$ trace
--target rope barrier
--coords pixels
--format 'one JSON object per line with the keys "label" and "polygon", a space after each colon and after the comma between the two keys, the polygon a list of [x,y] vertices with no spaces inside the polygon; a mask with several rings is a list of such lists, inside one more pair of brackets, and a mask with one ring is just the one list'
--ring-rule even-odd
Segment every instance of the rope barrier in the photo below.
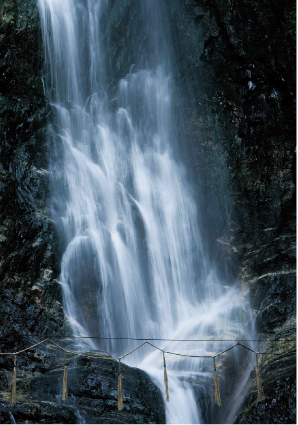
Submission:
{"label": "rope barrier", "polygon": [[214,357],[214,390],[214,394],[215,404],[218,404],[216,405],[221,406],[221,401],[219,389],[219,385],[217,373],[216,364],[216,357]]}
{"label": "rope barrier", "polygon": [[119,357],[118,362],[119,360],[118,373],[118,409],[119,411],[123,410],[123,401],[122,384],[121,367],[121,360]]}
{"label": "rope barrier", "polygon": [[[62,347],[51,339],[48,338],[17,352],[2,353],[1,351],[0,355],[14,355],[14,366],[12,392],[12,396],[11,400],[12,404],[16,404],[16,387],[17,355],[25,352],[46,342],[50,342],[56,347],[64,352],[64,370],[63,381],[62,400],[67,400],[67,354],[72,354],[76,356],[107,360],[118,360],[119,364],[118,379],[118,410],[122,410],[123,408],[122,380],[121,371],[121,359],[122,359],[131,354],[145,345],[148,345],[162,352],[163,353],[164,373],[164,377],[166,392],[166,401],[169,401],[169,397],[168,380],[166,367],[165,354],[168,354],[178,356],[196,358],[213,358],[214,362],[214,395],[215,403],[219,406],[221,405],[221,401],[219,387],[216,364],[216,358],[224,354],[238,346],[242,347],[256,354],[256,375],[258,394],[258,401],[262,400],[264,396],[263,390],[261,382],[260,372],[258,359],[258,355],[267,353],[260,353],[244,345],[239,342],[231,347],[214,355],[194,355],[170,352],[161,349],[148,341],[147,340],[132,350],[118,357],[102,356],[97,356],[87,353],[80,353],[66,349]],[[213,340],[205,340],[203,341],[213,342]],[[271,353],[278,355],[283,353]],[[178,340],[169,340],[173,342]],[[192,341],[190,340],[182,340],[185,341]],[[191,340],[194,341],[201,341],[199,340]]]}
{"label": "rope barrier", "polygon": [[168,381],[166,366],[165,353],[166,352],[163,352],[163,356],[164,370],[164,379],[166,394],[166,402],[169,402],[169,398]]}
{"label": "rope barrier", "polygon": [[[170,354],[180,356],[190,357],[197,358],[210,358],[217,357],[231,350],[237,346],[241,346],[246,349],[259,354],[267,354],[265,353],[258,352],[249,348],[238,342],[233,346],[219,353],[214,356],[209,356],[191,355],[171,352],[163,350],[147,341],[146,341],[132,350],[119,357],[109,357],[109,359],[114,359],[116,360],[124,358],[130,354],[131,354],[143,346],[147,344],[160,351]],[[73,354],[77,356],[89,357],[90,358],[107,359],[107,356],[93,356],[89,354],[88,355],[66,349],[60,346],[56,343],[50,339],[46,339],[39,342],[29,347],[22,350],[16,352],[12,352],[4,353],[0,352],[0,355],[17,355],[29,350],[48,341],[60,349],[68,353]],[[274,353],[277,354],[282,354],[280,353]]]}
{"label": "rope barrier", "polygon": [[256,353],[256,377],[257,383],[258,397],[258,401],[261,401],[264,397],[264,395],[261,380],[259,367],[258,358],[258,354],[260,353]]}

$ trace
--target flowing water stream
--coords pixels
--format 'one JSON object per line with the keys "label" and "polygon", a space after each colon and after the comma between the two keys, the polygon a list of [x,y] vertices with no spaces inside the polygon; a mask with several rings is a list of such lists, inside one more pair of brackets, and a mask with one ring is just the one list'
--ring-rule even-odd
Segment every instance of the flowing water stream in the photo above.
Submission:
{"label": "flowing water stream", "polygon": [[[39,4],[46,58],[45,88],[52,106],[54,119],[49,129],[50,165],[52,188],[52,214],[56,222],[61,241],[62,258],[60,280],[63,288],[65,312],[75,335],[110,337],[189,339],[204,339],[208,342],[162,342],[156,343],[162,350],[197,355],[214,354],[231,346],[233,342],[220,342],[211,340],[251,338],[252,334],[250,312],[243,295],[237,288],[228,288],[221,283],[205,251],[199,226],[198,209],[185,166],[180,159],[172,109],[173,79],[171,67],[173,53],[162,0],[138,0],[147,48],[146,54],[117,85],[117,107],[113,109],[106,90],[108,51],[102,40],[107,40],[108,25],[103,17],[109,5],[109,0],[39,0]],[[167,423],[203,423],[202,403],[207,406],[208,390],[213,380],[213,363],[209,360],[166,355],[171,402],[167,403]],[[147,371],[164,392],[162,355],[148,346],[127,357],[127,363]],[[114,355],[120,355],[136,346],[138,342],[112,340],[103,346],[92,340],[93,348],[103,348]],[[249,372],[249,366],[236,386],[233,400],[236,404]],[[233,362],[239,362],[239,355],[233,353]]]}

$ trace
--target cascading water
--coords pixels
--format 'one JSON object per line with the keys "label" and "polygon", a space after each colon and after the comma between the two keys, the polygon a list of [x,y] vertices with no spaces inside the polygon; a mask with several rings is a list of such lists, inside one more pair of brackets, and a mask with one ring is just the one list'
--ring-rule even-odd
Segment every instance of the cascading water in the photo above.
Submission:
{"label": "cascading water", "polygon": [[[63,288],[65,312],[75,334],[84,336],[186,339],[204,339],[208,342],[160,342],[159,347],[167,351],[200,355],[213,354],[231,346],[231,342],[211,342],[215,340],[251,338],[251,331],[246,324],[251,318],[239,290],[223,288],[205,252],[199,229],[197,208],[185,168],[179,159],[172,109],[173,76],[171,70],[171,52],[168,31],[161,21],[165,18],[162,0],[139,0],[147,46],[147,56],[140,58],[139,65],[119,82],[117,97],[118,107],[116,111],[111,110],[105,88],[108,83],[105,61],[107,57],[101,44],[102,36],[105,30],[103,17],[109,0],[39,0],[39,5],[46,56],[46,88],[54,113],[54,122],[49,131],[51,160],[52,198],[52,213],[61,236],[63,254],[60,280]],[[203,384],[212,380],[212,363],[201,359],[179,358],[167,355],[170,401],[167,405],[167,423],[200,423],[204,420],[197,402],[198,394],[204,394]],[[147,347],[127,358],[127,362],[146,370],[163,390],[163,366],[161,353]],[[103,347],[112,354],[119,355],[135,347],[134,341],[112,340]],[[245,381],[245,376],[236,388],[239,393]],[[97,343],[91,339],[90,345],[98,349]]]}

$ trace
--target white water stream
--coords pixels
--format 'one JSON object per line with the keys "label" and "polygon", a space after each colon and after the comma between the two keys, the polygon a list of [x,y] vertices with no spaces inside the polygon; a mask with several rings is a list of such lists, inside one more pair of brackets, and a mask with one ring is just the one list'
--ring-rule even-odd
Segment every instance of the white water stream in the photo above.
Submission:
{"label": "white water stream", "polygon": [[[75,335],[110,337],[189,339],[206,339],[210,342],[156,342],[159,347],[167,351],[197,355],[214,354],[231,346],[233,342],[211,342],[213,340],[251,338],[252,332],[247,325],[251,318],[243,297],[237,289],[223,287],[205,252],[198,223],[198,209],[185,167],[179,159],[172,109],[172,90],[173,84],[166,32],[160,23],[162,0],[141,0],[144,24],[152,23],[146,36],[154,52],[142,68],[135,69],[118,83],[118,109],[112,112],[104,86],[106,79],[106,66],[101,41],[106,28],[101,16],[109,0],[39,0],[39,4],[46,58],[46,90],[53,108],[54,122],[49,131],[49,138],[51,145],[52,213],[60,233],[63,254],[60,279],[63,288],[65,312]],[[203,419],[198,402],[198,394],[204,394],[204,383],[211,383],[213,378],[213,362],[207,360],[166,356],[171,400],[167,404],[167,423],[202,423]],[[142,368],[148,372],[164,393],[162,353],[146,346],[126,359],[127,363]],[[120,355],[137,346],[137,342],[120,340],[107,343],[103,348],[114,355]],[[245,376],[234,391],[241,391]],[[98,348],[97,343],[91,340],[94,348]]]}

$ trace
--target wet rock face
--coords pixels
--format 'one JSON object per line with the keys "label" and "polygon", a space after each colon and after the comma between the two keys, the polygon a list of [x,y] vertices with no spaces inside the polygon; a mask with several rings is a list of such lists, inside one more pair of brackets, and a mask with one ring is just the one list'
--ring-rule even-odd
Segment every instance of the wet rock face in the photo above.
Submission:
{"label": "wet rock face", "polygon": [[[251,386],[246,396],[241,410],[235,422],[244,424],[253,423],[296,423],[296,324],[295,320],[288,320],[275,335],[270,343],[262,360],[261,376],[265,398],[257,403],[256,398],[257,389],[256,385],[255,372],[251,373]],[[282,343],[278,338],[283,338]]]}
{"label": "wet rock face", "polygon": [[73,359],[67,362],[68,369],[67,382],[67,401],[62,403],[63,356],[50,362],[44,361],[39,363],[43,368],[43,374],[35,372],[32,376],[20,376],[17,382],[17,403],[13,407],[6,398],[9,393],[3,392],[0,402],[0,423],[11,423],[11,414],[17,423],[61,423],[165,423],[165,417],[163,399],[159,390],[151,381],[145,372],[122,364],[121,370],[123,389],[123,402],[124,406],[122,411],[118,411],[117,391],[118,381],[118,361],[110,360],[108,355],[106,360],[79,358]]}
{"label": "wet rock face", "polygon": [[48,331],[53,332],[61,331],[64,317],[61,305],[61,298],[59,285],[55,279],[57,274],[54,257],[54,234],[52,221],[49,217],[46,201],[48,193],[48,182],[46,136],[46,125],[50,111],[44,96],[41,72],[43,62],[41,40],[36,1],[7,1],[1,1],[0,32],[0,123],[1,133],[0,192],[1,202],[0,253],[1,257],[0,270],[1,285],[0,289],[1,309],[0,329],[2,334],[34,333],[43,334]]}
{"label": "wet rock face", "polygon": [[[250,290],[251,303],[256,315],[256,326],[261,338],[272,339],[259,350],[267,353],[261,360],[261,375],[264,382],[265,401],[256,403],[255,371],[250,378],[251,386],[236,423],[295,423],[295,346],[278,338],[295,341],[296,288],[295,211],[295,176],[296,172],[295,151],[295,34],[292,17],[295,9],[295,1],[263,0],[233,2],[222,0],[189,0],[181,2],[186,6],[185,18],[188,23],[185,53],[181,58],[181,81],[192,80],[196,99],[189,120],[192,137],[185,138],[189,148],[189,155],[198,166],[198,178],[202,168],[207,167],[213,175],[220,174],[217,195],[225,201],[214,203],[211,196],[207,195],[206,205],[214,204],[226,219],[219,219],[220,227],[214,226],[208,236],[213,242],[211,249],[217,256],[220,269],[224,260],[232,260],[235,276],[239,276]],[[213,178],[206,180],[207,192],[215,193]],[[206,228],[213,227],[207,216],[205,220]],[[178,40],[175,48],[182,50]],[[200,140],[196,146],[195,137]],[[272,355],[282,352],[281,356]]]}
{"label": "wet rock face", "polygon": [[[170,10],[176,17],[184,5],[183,23],[173,26],[173,33],[181,33],[187,28],[182,47],[179,43],[180,37],[176,37],[176,51],[180,53],[177,73],[181,83],[188,84],[194,93],[195,101],[189,121],[189,126],[195,140],[190,143],[187,139],[189,154],[198,169],[207,168],[210,174],[218,174],[217,186],[222,186],[221,180],[226,179],[227,193],[219,192],[218,196],[224,198],[220,205],[222,212],[219,216],[226,216],[226,222],[222,221],[223,230],[218,229],[218,236],[222,232],[232,232],[233,239],[229,242],[244,264],[255,254],[259,257],[265,250],[269,253],[260,261],[251,260],[254,264],[265,261],[261,268],[271,267],[279,255],[287,256],[286,261],[293,262],[293,245],[290,239],[293,234],[294,219],[295,173],[294,144],[295,136],[295,43],[289,16],[296,3],[290,2],[259,0],[239,3],[213,0],[181,0],[180,9]],[[211,182],[206,181],[209,190],[214,191]],[[250,262],[245,272],[249,273],[253,267]],[[208,160],[208,156],[213,156],[213,163]],[[226,158],[221,163],[221,156]]]}
{"label": "wet rock face", "polygon": [[[64,314],[61,305],[61,297],[54,257],[54,233],[52,221],[49,217],[46,202],[48,191],[48,182],[46,136],[46,130],[49,108],[44,97],[41,74],[43,60],[37,8],[35,1],[0,1],[0,130],[1,134],[0,147],[0,258],[0,352],[12,352],[23,349],[33,344],[36,339],[22,335],[39,335],[63,333]],[[6,391],[12,377],[12,356],[0,356],[0,371],[2,379],[1,391]],[[30,352],[24,357],[23,365],[25,373],[34,370],[36,366],[34,352]]]}

